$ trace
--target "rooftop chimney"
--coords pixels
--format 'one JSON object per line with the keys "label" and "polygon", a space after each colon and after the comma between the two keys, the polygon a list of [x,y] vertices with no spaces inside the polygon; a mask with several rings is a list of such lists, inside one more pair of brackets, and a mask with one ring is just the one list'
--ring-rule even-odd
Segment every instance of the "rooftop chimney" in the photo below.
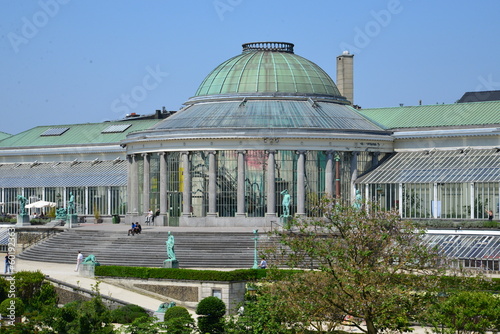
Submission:
{"label": "rooftop chimney", "polygon": [[353,59],[354,55],[350,54],[349,51],[344,51],[341,55],[337,57],[337,80],[336,84],[342,96],[346,97],[351,103],[352,106],[354,104],[353,97]]}

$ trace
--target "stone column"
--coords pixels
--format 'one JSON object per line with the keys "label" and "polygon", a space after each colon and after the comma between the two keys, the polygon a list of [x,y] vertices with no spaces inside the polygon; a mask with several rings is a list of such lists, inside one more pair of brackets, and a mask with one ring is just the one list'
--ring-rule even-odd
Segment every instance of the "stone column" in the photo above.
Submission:
{"label": "stone column", "polygon": [[358,175],[358,169],[357,164],[358,152],[351,152],[351,161],[350,170],[351,178],[350,185],[351,183],[350,192],[350,197],[351,203],[355,203],[356,192],[356,188],[355,181],[357,179]]}
{"label": "stone column", "polygon": [[[85,205],[84,214],[87,215],[89,214],[89,191],[88,186],[85,186]],[[127,202],[130,198],[130,171],[128,167],[128,171],[127,192]],[[127,165],[130,166],[130,165],[131,164]],[[129,211],[128,208],[127,211]],[[119,204],[121,204],[120,202]]]}
{"label": "stone column", "polygon": [[372,152],[371,154],[372,156],[372,160],[371,165],[372,163],[372,168],[374,168],[378,166],[379,162],[379,154],[381,153],[377,152]]}
{"label": "stone column", "polygon": [[129,192],[128,203],[128,212],[133,215],[138,215],[138,167],[135,155],[128,155],[129,169],[129,178],[130,180],[128,194]]}
{"label": "stone column", "polygon": [[330,196],[328,197],[333,197],[333,188],[334,170],[333,155],[333,151],[328,151],[327,154],[327,158],[325,170],[325,195]]}
{"label": "stone column", "polygon": [[341,197],[341,180],[340,175],[341,165],[340,160],[341,160],[340,156],[337,151],[335,154],[335,198],[338,199]]}
{"label": "stone column", "polygon": [[403,210],[405,202],[404,204],[403,201],[403,185],[404,184],[400,183],[398,185],[398,197],[399,203],[398,208],[400,217],[403,218]]}
{"label": "stone column", "polygon": [[150,155],[147,153],[143,154],[142,153],[144,164],[143,185],[143,213],[147,213],[150,209],[152,210],[150,207]]}
{"label": "stone column", "polygon": [[298,151],[299,156],[297,162],[297,200],[297,210],[296,215],[305,215],[305,151]]}
{"label": "stone column", "polygon": [[267,168],[267,209],[266,216],[276,216],[276,199],[275,168],[275,151],[273,150],[268,151]]}
{"label": "stone column", "polygon": [[237,209],[236,216],[245,216],[246,211],[245,210],[245,151],[238,151],[238,164],[237,168],[238,172],[237,177]]}
{"label": "stone column", "polygon": [[[159,202],[160,216],[164,217],[168,214],[167,183],[167,173],[166,156],[166,152],[161,152],[159,155],[160,174],[159,179],[160,177],[160,190],[159,188],[160,194],[160,204]],[[158,224],[164,223],[163,218]],[[156,217],[155,220],[160,218]]]}
{"label": "stone column", "polygon": [[190,171],[189,152],[182,152],[183,179],[183,209],[182,216],[188,217],[191,216],[191,182]]}
{"label": "stone column", "polygon": [[[108,208],[108,212],[107,214],[111,216],[111,215],[115,213],[111,212],[112,206],[112,193],[111,188],[109,185],[107,188],[108,204],[107,202]],[[75,211],[76,213],[76,210]]]}
{"label": "stone column", "polygon": [[209,181],[208,188],[209,192],[208,197],[209,195],[208,211],[207,216],[217,216],[216,201],[217,195],[216,191],[217,189],[216,185],[217,181],[216,151],[208,151],[209,163],[209,172],[208,170],[209,177]]}

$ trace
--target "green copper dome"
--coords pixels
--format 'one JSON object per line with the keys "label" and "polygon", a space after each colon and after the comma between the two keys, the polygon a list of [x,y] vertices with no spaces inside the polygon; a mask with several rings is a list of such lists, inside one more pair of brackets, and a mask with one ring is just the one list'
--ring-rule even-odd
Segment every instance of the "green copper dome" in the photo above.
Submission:
{"label": "green copper dome", "polygon": [[224,62],[212,71],[204,80],[198,89],[193,100],[205,96],[212,96],[216,95],[231,96],[300,96],[332,98],[336,100],[345,101],[332,79],[319,66],[308,60],[293,53],[293,44],[277,42],[259,42],[243,44],[243,53]]}

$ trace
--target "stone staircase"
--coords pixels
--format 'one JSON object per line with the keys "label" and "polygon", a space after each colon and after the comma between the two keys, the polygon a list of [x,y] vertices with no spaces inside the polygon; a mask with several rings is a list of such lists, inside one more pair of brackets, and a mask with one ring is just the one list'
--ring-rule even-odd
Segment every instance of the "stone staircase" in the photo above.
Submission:
{"label": "stone staircase", "polygon": [[[72,229],[60,233],[35,245],[18,255],[18,258],[27,260],[60,263],[76,263],[76,257],[79,250],[86,256],[93,253],[102,265],[140,266],[147,267],[162,267],[166,256],[166,242],[169,232],[146,232],[133,236],[128,236],[122,232],[106,231],[96,231]],[[175,252],[181,268],[251,268],[254,262],[254,235],[250,232],[175,232]],[[268,238],[265,234],[260,234],[259,245],[264,246]]]}

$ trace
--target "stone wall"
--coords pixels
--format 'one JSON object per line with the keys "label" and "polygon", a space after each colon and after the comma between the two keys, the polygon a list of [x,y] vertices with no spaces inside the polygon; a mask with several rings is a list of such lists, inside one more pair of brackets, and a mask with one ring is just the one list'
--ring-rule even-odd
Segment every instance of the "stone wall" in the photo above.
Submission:
{"label": "stone wall", "polygon": [[166,302],[174,301],[179,306],[183,306],[187,308],[195,309],[200,301],[205,298],[211,296],[215,296],[221,298],[226,305],[228,314],[235,314],[241,304],[244,300],[246,289],[246,282],[231,282],[197,281],[186,281],[162,279],[139,279],[117,278],[99,277],[102,281],[127,288],[150,296],[155,298],[162,299]]}

